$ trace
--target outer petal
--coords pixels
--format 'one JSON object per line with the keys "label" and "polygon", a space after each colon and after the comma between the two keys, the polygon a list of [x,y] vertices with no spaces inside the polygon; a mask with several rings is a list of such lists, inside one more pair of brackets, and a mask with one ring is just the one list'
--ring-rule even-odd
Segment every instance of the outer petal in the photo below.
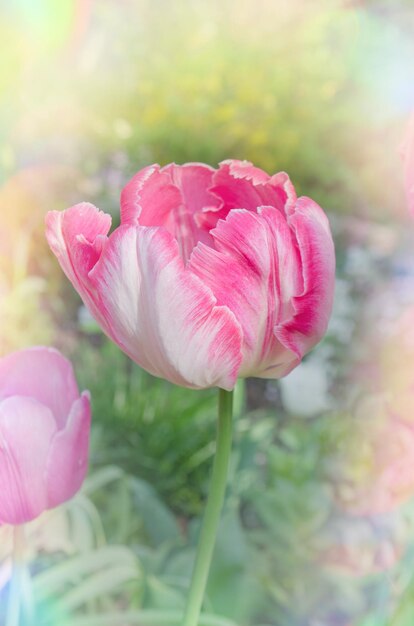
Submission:
{"label": "outer petal", "polygon": [[82,396],[74,403],[64,429],[56,433],[51,441],[46,470],[46,477],[48,500],[48,508],[52,508],[71,498],[80,488],[87,472],[90,428],[91,418],[90,398],[88,392],[83,392]]}
{"label": "outer petal", "polygon": [[216,301],[212,293],[200,280],[185,269],[178,251],[177,243],[165,229],[139,227],[121,227],[113,233],[98,263],[90,274],[90,281],[99,297],[99,307],[112,330],[110,335],[133,360],[153,374],[163,377],[175,383],[190,387],[219,386],[230,390],[234,386],[241,360],[241,330],[233,314],[225,307],[216,306]]}
{"label": "outer petal", "polygon": [[11,524],[20,524],[30,521],[47,509],[48,503],[45,479],[45,470],[47,455],[51,439],[56,431],[56,423],[50,409],[31,398],[12,396],[0,402],[0,522]]}
{"label": "outer petal", "polygon": [[10,354],[0,360],[0,399],[16,395],[34,398],[39,402],[48,407],[57,421],[58,426],[63,425],[73,403],[80,396],[71,363],[53,348],[35,347]]}
{"label": "outer petal", "polygon": [[111,217],[100,211],[90,203],[81,203],[61,212],[55,211],[49,212],[46,217],[46,237],[52,250],[58,259],[63,270],[96,319],[104,326],[105,320],[101,318],[100,311],[96,307],[94,298],[89,289],[87,278],[89,272],[97,261],[107,240],[106,236],[111,226]]}
{"label": "outer petal", "polygon": [[225,221],[220,221],[212,233],[216,248],[210,248],[201,244],[194,250],[188,268],[211,288],[219,304],[224,305],[234,312],[243,329],[243,362],[240,374],[246,376],[280,377],[292,369],[298,362],[302,354],[287,348],[274,337],[274,326],[292,315],[291,299],[293,295],[301,291],[300,259],[290,230],[282,213],[273,207],[262,207],[259,214],[243,210],[232,210]]}
{"label": "outer petal", "polygon": [[301,259],[301,270],[303,277],[303,290],[291,300],[294,308],[294,315],[287,321],[278,324],[276,331],[277,338],[286,346],[297,353],[305,353],[322,338],[326,331],[332,308],[333,301],[335,274],[335,258],[334,247],[327,218],[323,211],[315,202],[308,198],[303,197],[298,200],[294,211],[289,221],[290,226],[295,234]]}

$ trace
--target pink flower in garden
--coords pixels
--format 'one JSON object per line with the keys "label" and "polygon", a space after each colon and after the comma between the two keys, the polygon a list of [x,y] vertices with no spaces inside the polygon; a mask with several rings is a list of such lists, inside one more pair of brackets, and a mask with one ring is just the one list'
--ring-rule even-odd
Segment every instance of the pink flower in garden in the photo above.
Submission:
{"label": "pink flower in garden", "polygon": [[363,400],[356,411],[354,429],[354,440],[345,453],[344,462],[336,488],[336,499],[339,507],[353,515],[368,516],[391,512],[414,495],[414,423],[393,413],[393,407],[389,405],[386,397],[371,397]]}
{"label": "pink flower in garden", "polygon": [[124,189],[121,196],[121,225],[108,237],[112,219],[89,203],[81,203],[61,212],[51,211],[47,217],[47,238],[63,269],[102,328],[132,359],[149,372],[180,385],[196,388],[216,386],[232,390],[238,376],[278,378],[292,370],[325,333],[332,306],[334,279],[334,249],[327,218],[321,208],[308,197],[298,198],[286,173],[270,176],[247,161],[223,161],[217,170],[200,163],[147,167],[136,174]]}
{"label": "pink flower in garden", "polygon": [[408,128],[403,147],[404,173],[405,190],[409,209],[414,213],[414,113],[410,120]]}
{"label": "pink flower in garden", "polygon": [[0,360],[0,523],[16,525],[30,521],[46,510],[55,507],[71,498],[79,490],[87,471],[90,424],[91,415],[89,392],[79,393],[71,364],[56,349],[36,347],[11,354]]}

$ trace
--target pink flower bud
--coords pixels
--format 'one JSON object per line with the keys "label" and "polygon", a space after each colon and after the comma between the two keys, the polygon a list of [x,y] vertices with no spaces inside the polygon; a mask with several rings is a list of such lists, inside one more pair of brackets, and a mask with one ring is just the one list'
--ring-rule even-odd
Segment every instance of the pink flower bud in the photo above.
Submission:
{"label": "pink flower bud", "polygon": [[79,393],[71,364],[57,351],[51,348],[36,347],[11,354],[0,360],[0,523],[16,525],[30,521],[46,510],[54,507],[70,499],[79,489],[87,472],[89,439],[91,414],[89,392]]}

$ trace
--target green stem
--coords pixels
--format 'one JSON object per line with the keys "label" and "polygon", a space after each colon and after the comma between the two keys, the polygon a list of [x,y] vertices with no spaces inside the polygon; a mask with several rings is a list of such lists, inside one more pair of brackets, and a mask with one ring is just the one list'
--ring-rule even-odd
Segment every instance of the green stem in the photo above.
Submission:
{"label": "green stem", "polygon": [[228,392],[219,388],[219,408],[216,452],[213,467],[210,489],[204,516],[194,568],[182,626],[197,626],[199,618],[210,567],[219,522],[225,494],[229,461],[231,451],[232,435],[232,410],[233,392]]}

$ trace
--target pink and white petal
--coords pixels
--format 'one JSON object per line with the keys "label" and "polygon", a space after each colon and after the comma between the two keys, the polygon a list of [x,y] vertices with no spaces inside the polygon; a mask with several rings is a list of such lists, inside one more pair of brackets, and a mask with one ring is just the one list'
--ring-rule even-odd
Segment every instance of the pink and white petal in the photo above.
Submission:
{"label": "pink and white petal", "polygon": [[88,392],[83,392],[80,398],[75,401],[72,407],[65,427],[55,434],[51,441],[46,469],[46,477],[48,504],[48,508],[52,508],[72,498],[80,488],[87,473],[91,416],[90,397]]}
{"label": "pink and white petal", "polygon": [[192,214],[200,212],[204,207],[219,207],[220,201],[209,190],[212,184],[213,175],[217,171],[210,166],[200,163],[187,163],[183,165],[178,165],[173,163],[162,168],[161,172],[165,172],[169,174],[174,185],[180,190],[181,194],[182,200]]}
{"label": "pink and white petal", "polygon": [[[57,257],[65,273],[79,292],[84,289],[84,278],[99,256],[102,245],[99,238],[106,237],[111,227],[111,216],[102,212],[90,203],[81,203],[62,211],[50,211],[46,217],[46,237],[51,248]],[[89,255],[74,259],[73,255],[79,246],[79,242],[90,244]],[[96,240],[98,244],[98,250],[93,254]]]}
{"label": "pink and white petal", "polygon": [[201,279],[213,292],[219,305],[227,306],[235,315],[243,330],[243,361],[240,376],[261,376],[266,370],[269,377],[272,369],[275,377],[288,370],[297,359],[297,354],[285,349],[274,336],[274,326],[291,313],[290,302],[292,295],[301,284],[301,277],[299,273],[299,257],[285,218],[278,210],[272,207],[260,207],[260,214],[242,210],[232,210],[225,221],[220,221],[212,233],[215,249],[199,244],[194,250],[187,268]]}
{"label": "pink and white petal", "polygon": [[89,293],[84,281],[88,273],[98,259],[111,226],[111,216],[100,211],[94,205],[87,203],[81,203],[62,211],[51,211],[46,216],[46,238],[52,250],[58,259],[63,270],[76,289],[81,295]]}
{"label": "pink and white petal", "polygon": [[228,211],[235,208],[243,208],[254,212],[260,206],[272,206],[285,213],[295,200],[296,196],[292,185],[287,174],[282,172],[271,177],[264,171],[254,166],[248,161],[227,160],[220,163],[220,167],[213,177],[213,184],[209,191],[222,200],[221,208]]}
{"label": "pink and white petal", "polygon": [[[195,223],[199,229],[207,233],[215,227],[220,219],[225,220],[230,210],[217,207],[206,207],[201,211],[194,214],[194,219]],[[200,241],[205,242],[200,236]],[[210,236],[209,239],[211,241]]]}
{"label": "pink and white petal", "polygon": [[50,409],[59,427],[64,423],[73,403],[79,396],[78,388],[71,363],[56,350],[52,348],[42,347],[34,347],[10,354],[0,360],[0,400],[12,396],[23,396],[33,398]]}
{"label": "pink and white petal", "polygon": [[321,339],[326,331],[332,309],[335,278],[335,258],[334,247],[327,217],[316,203],[309,198],[303,197],[297,200],[295,211],[289,220],[289,224],[295,235],[301,259],[301,270],[303,277],[303,291],[293,298],[294,314],[291,319],[278,325],[275,330],[276,336],[285,346],[298,353],[305,353]]}
{"label": "pink and white petal", "polygon": [[277,355],[277,363],[273,364],[273,363],[265,368],[260,369],[258,374],[255,376],[266,379],[278,379],[286,376],[301,363],[302,358],[295,355],[291,350],[283,349],[283,346],[278,346]]}
{"label": "pink and white petal", "polygon": [[275,174],[271,177],[268,183],[277,195],[278,201],[272,205],[282,211],[287,215],[289,215],[295,206],[297,199],[296,191],[287,173],[282,171]]}
{"label": "pink and white petal", "polygon": [[16,525],[30,521],[42,513],[48,506],[45,477],[46,460],[50,443],[57,429],[55,420],[49,408],[32,398],[13,396],[0,402],[0,522]]}
{"label": "pink and white petal", "polygon": [[217,386],[230,390],[235,384],[241,359],[241,330],[233,314],[225,307],[217,306],[213,293],[185,268],[179,253],[177,243],[165,229],[138,227],[121,227],[114,232],[101,258],[90,275],[90,280],[99,295],[101,308],[112,331],[111,337],[132,359],[151,373],[183,386],[198,388]]}
{"label": "pink and white petal", "polygon": [[270,177],[266,172],[255,166],[250,162],[246,160],[227,159],[219,164],[222,171],[228,166],[228,171],[233,178],[236,179],[249,181],[254,185],[261,185],[265,184],[269,181]]}
{"label": "pink and white petal", "polygon": [[96,303],[95,295],[91,289],[88,278],[89,271],[94,267],[107,243],[107,237],[111,224],[111,216],[99,211],[93,204],[81,203],[61,212],[53,211],[48,213],[46,217],[46,237],[63,270],[93,316],[103,327],[105,332],[109,332],[105,325],[105,321]]}
{"label": "pink and white petal", "polygon": [[161,169],[156,164],[137,173],[124,189],[121,195],[121,221],[122,225],[162,226],[168,230],[178,241],[182,258],[186,261],[190,255],[193,248],[200,239],[209,242],[208,232],[199,228],[193,217],[193,212],[200,210],[207,203],[212,204],[219,202],[215,197],[208,193],[207,188],[211,183],[213,169],[202,164],[188,164],[181,166],[174,164],[170,164]]}
{"label": "pink and white petal", "polygon": [[160,169],[158,163],[145,168],[134,175],[121,192],[121,225],[165,226],[170,232],[174,233],[174,213],[182,203],[180,191],[175,185],[169,172]]}
{"label": "pink and white petal", "polygon": [[201,163],[188,163],[183,165],[169,164],[161,170],[169,173],[173,182],[179,190],[182,199],[180,204],[175,210],[174,222],[175,226],[174,230],[169,229],[178,241],[181,255],[186,263],[195,245],[200,241],[209,245],[213,245],[209,232],[210,228],[206,226],[205,217],[205,211],[212,211],[215,218],[214,225],[218,219],[215,211],[218,211],[221,203],[219,199],[209,192],[215,170],[211,167]]}

